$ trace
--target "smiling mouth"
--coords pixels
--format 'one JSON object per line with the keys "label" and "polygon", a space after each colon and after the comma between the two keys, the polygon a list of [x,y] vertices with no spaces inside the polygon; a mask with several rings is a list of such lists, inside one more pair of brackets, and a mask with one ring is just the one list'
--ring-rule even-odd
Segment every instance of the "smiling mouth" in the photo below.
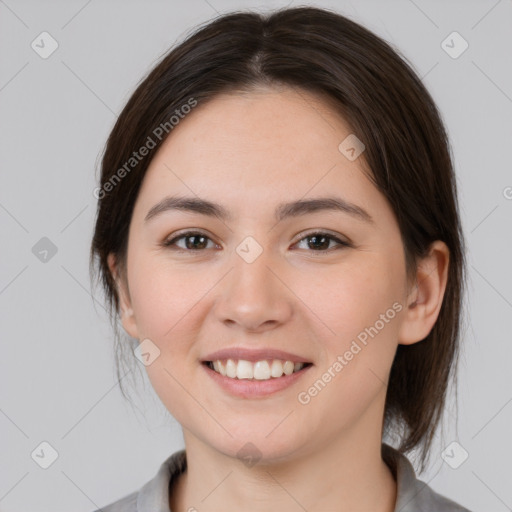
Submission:
{"label": "smiling mouth", "polygon": [[264,360],[253,362],[241,359],[237,360],[233,359],[226,360],[204,361],[203,364],[220,375],[233,379],[258,380],[262,381],[267,380],[276,379],[299,372],[313,364],[308,362],[300,363],[276,359]]}

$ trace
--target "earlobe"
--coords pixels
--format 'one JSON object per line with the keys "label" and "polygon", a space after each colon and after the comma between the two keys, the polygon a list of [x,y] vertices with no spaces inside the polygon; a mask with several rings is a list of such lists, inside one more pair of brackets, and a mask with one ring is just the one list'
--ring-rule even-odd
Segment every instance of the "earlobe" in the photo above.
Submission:
{"label": "earlobe", "polygon": [[121,322],[125,331],[130,336],[138,339],[138,331],[133,309],[132,308],[128,290],[126,289],[119,271],[116,260],[115,255],[111,253],[107,258],[110,271],[115,281],[119,299],[119,307],[121,311]]}
{"label": "earlobe", "polygon": [[437,240],[430,247],[429,254],[419,262],[416,277],[416,283],[408,295],[407,305],[400,328],[398,338],[399,344],[409,345],[423,340],[429,335],[437,320],[442,304],[447,283],[449,260],[449,250],[444,242]]}

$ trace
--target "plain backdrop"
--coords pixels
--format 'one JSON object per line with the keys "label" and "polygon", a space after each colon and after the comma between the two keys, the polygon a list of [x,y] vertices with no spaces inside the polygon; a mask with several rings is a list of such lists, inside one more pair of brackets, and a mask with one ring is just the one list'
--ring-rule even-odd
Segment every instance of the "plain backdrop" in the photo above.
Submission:
{"label": "plain backdrop", "polygon": [[[163,53],[200,23],[231,10],[251,8],[263,11],[287,5],[315,5],[333,8],[385,38],[410,61],[440,107],[451,140],[460,194],[461,212],[468,245],[469,297],[459,376],[458,419],[451,395],[445,425],[445,435],[436,439],[429,469],[418,476],[434,489],[475,511],[502,512],[512,510],[511,430],[512,422],[511,342],[512,294],[511,260],[512,177],[510,153],[512,137],[512,4],[511,0],[451,1],[402,0],[390,1],[328,1],[308,2],[200,0],[176,1],[118,1],[108,0],[46,1],[0,0],[0,224],[1,228],[0,305],[2,342],[0,401],[0,508],[1,512],[91,511],[138,489],[155,474],[163,460],[184,445],[180,427],[160,403],[150,385],[140,386],[134,409],[121,396],[114,371],[112,333],[99,291],[92,300],[88,269],[88,256],[96,206],[95,189],[98,159],[113,122],[141,78]],[[455,470],[440,455],[454,441],[457,458],[467,452],[467,459]],[[46,470],[42,468],[37,453],[58,457]]]}

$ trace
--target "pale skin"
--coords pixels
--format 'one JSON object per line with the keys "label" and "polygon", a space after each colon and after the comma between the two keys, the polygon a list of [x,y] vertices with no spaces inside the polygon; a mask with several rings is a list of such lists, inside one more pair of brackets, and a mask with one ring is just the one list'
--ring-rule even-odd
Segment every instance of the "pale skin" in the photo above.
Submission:
{"label": "pale skin", "polygon": [[[218,96],[195,110],[177,125],[151,162],[136,202],[130,225],[126,276],[119,272],[113,254],[108,261],[119,285],[123,327],[129,335],[142,341],[148,337],[160,349],[160,356],[146,368],[153,387],[166,407],[182,426],[189,468],[178,480],[169,502],[172,511],[230,511],[393,512],[396,501],[396,481],[381,457],[382,421],[389,372],[398,344],[414,344],[427,336],[437,320],[446,286],[449,251],[442,241],[433,242],[429,255],[419,262],[414,282],[406,280],[405,261],[399,228],[391,206],[363,172],[363,155],[351,162],[337,148],[352,130],[322,99],[305,92],[284,88]],[[233,346],[282,349],[302,356],[314,365],[295,384],[269,397],[242,400],[220,389],[200,365],[203,357],[212,351]],[[345,352],[359,333],[376,322],[395,302],[403,309],[306,405],[299,403],[297,394],[308,389]],[[279,203],[335,195],[363,208],[372,216],[373,223],[340,211],[318,211],[276,222],[273,211]],[[183,211],[165,211],[144,222],[149,209],[168,195],[191,196],[219,203],[233,215],[230,221]],[[254,238],[264,251],[254,262],[248,264],[235,250],[248,235]],[[187,248],[187,238],[177,241],[174,249],[160,245],[179,231],[199,231],[207,238],[204,244],[192,235],[188,242],[199,244],[200,249]],[[258,464],[248,468],[236,454],[249,441],[262,453]],[[326,232],[353,245],[340,247],[332,238],[325,249],[309,242],[314,232]]]}

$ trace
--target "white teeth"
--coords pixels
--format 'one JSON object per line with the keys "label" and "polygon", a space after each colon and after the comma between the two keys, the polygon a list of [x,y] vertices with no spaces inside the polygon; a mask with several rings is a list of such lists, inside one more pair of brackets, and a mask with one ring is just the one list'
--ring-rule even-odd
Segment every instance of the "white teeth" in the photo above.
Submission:
{"label": "white teeth", "polygon": [[243,360],[239,360],[238,362],[236,375],[238,379],[251,379],[254,377],[254,373],[253,366],[249,361]]}
{"label": "white teeth", "polygon": [[273,360],[271,368],[271,376],[275,378],[280,377],[282,376],[283,372],[283,366],[280,360]]}
{"label": "white teeth", "polygon": [[262,361],[259,361],[254,364],[254,378],[260,380],[268,380],[271,376],[270,366],[266,360]]}
{"label": "white teeth", "polygon": [[286,361],[284,365],[283,366],[283,370],[286,375],[289,375],[293,373],[294,369],[294,363],[290,361]]}
{"label": "white teeth", "polygon": [[228,358],[226,365],[226,376],[231,378],[235,378],[237,375],[237,367],[236,363],[232,360]]}
{"label": "white teeth", "polygon": [[258,361],[254,363],[243,359],[238,360],[228,359],[225,363],[219,360],[213,361],[213,369],[222,375],[232,378],[245,379],[268,380],[272,378],[278,378],[284,375],[289,375],[302,369],[306,363],[294,363],[291,361],[272,360],[270,364],[267,360]]}

